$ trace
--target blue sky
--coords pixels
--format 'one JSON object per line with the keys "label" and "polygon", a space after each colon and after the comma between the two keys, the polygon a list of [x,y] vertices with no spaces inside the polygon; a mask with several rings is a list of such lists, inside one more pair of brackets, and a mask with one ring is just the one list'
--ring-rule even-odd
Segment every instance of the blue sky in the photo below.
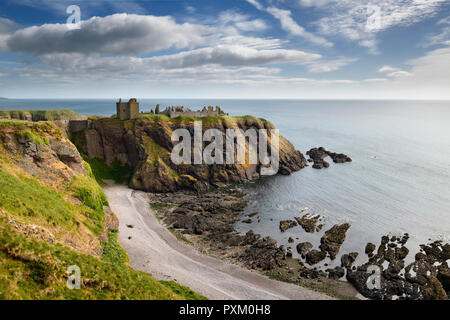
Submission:
{"label": "blue sky", "polygon": [[[448,0],[258,0],[127,1],[87,0],[5,0],[0,3],[0,96],[22,98],[114,98],[118,97],[163,98],[278,98],[326,99],[450,99],[450,5]],[[70,15],[66,11],[71,4],[80,7],[81,21],[75,25],[66,23]]]}

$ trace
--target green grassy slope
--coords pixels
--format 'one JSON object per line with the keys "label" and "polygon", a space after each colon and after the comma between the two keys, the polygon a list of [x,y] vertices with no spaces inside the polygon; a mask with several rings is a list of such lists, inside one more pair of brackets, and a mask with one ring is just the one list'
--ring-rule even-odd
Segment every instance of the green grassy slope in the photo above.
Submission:
{"label": "green grassy slope", "polygon": [[[20,150],[13,155],[5,147],[12,135],[23,137],[36,144],[42,144],[42,148],[49,148],[57,128],[48,123],[33,123],[22,121],[0,120],[0,299],[205,299],[193,291],[174,282],[158,281],[146,273],[135,271],[129,266],[127,254],[117,241],[117,231],[106,224],[104,206],[108,204],[105,195],[96,180],[89,165],[84,162],[86,169],[85,173],[75,173],[69,182],[61,182],[50,185],[39,178],[23,170],[23,159]],[[82,283],[80,290],[67,288],[67,268],[72,265],[80,266]],[[55,166],[65,166],[62,162],[56,161]],[[59,141],[64,141],[63,136],[58,136]],[[51,234],[50,239],[42,235]]]}

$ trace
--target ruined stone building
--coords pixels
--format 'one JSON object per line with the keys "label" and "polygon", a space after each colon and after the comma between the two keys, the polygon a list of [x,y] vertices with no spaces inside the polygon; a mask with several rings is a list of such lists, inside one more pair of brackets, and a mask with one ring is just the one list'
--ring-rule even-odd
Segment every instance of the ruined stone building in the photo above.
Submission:
{"label": "ruined stone building", "polygon": [[137,118],[139,115],[139,104],[135,98],[131,98],[128,102],[122,102],[122,98],[116,103],[117,113],[117,118],[121,120],[128,120]]}
{"label": "ruined stone building", "polygon": [[177,107],[171,106],[173,107],[168,107],[163,111],[162,111],[157,114],[162,114],[170,117],[171,118],[176,118],[180,116],[200,118],[209,116],[213,117],[225,114],[218,105],[217,107],[216,105],[215,109],[211,106],[205,107],[200,111],[201,110],[194,111],[190,109],[183,106],[175,106]]}

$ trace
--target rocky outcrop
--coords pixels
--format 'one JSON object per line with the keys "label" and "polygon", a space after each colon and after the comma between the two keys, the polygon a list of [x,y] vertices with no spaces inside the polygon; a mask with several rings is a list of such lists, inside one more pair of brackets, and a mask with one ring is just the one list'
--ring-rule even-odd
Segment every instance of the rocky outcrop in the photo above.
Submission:
{"label": "rocky outcrop", "polygon": [[[353,270],[347,269],[347,280],[352,283],[360,293],[369,298],[376,299],[427,299],[440,300],[448,298],[448,279],[449,267],[447,262],[450,258],[450,244],[445,244],[440,241],[436,241],[427,245],[421,245],[421,251],[415,255],[415,261],[406,266],[404,259],[407,257],[409,250],[404,246],[409,237],[406,233],[403,237],[391,237],[383,236],[379,247],[376,253],[369,257],[369,261]],[[377,285],[369,286],[373,279]],[[375,281],[376,276],[378,280]]]}
{"label": "rocky outcrop", "polygon": [[301,217],[295,217],[295,218],[298,223],[305,231],[309,233],[318,232],[322,229],[323,225],[324,224],[321,224],[317,225],[319,221],[322,221],[322,217],[320,215],[316,215],[306,214]]}
{"label": "rocky outcrop", "polygon": [[317,264],[319,262],[325,259],[326,257],[326,252],[319,250],[313,249],[306,254],[306,262],[311,265]]}
{"label": "rocky outcrop", "polygon": [[347,230],[350,228],[350,225],[347,223],[339,225],[334,225],[330,230],[326,231],[321,239],[321,243],[319,247],[323,252],[328,253],[331,259],[335,259],[337,254],[339,251],[341,246],[345,239]]}
{"label": "rocky outcrop", "polygon": [[83,160],[76,148],[69,140],[62,136],[61,131],[51,123],[40,123],[40,126],[25,122],[18,127],[13,125],[1,127],[0,142],[2,146],[7,152],[9,159],[27,173],[39,179],[47,184],[56,186],[65,184],[71,181],[74,175],[88,173],[83,164]]}
{"label": "rocky outcrop", "polygon": [[346,155],[341,153],[339,154],[334,152],[328,151],[324,148],[322,147],[318,147],[320,148],[313,148],[306,152],[306,153],[309,157],[308,161],[310,162],[314,162],[313,166],[311,166],[315,169],[329,168],[329,164],[327,161],[323,160],[328,157],[332,158],[333,162],[335,163],[339,163],[352,162],[352,159]]}
{"label": "rocky outcrop", "polygon": [[221,190],[199,194],[192,191],[188,191],[169,193],[159,193],[149,194],[150,205],[155,208],[167,226],[182,234],[196,236],[201,236],[202,244],[207,244],[211,252],[222,255],[230,255],[233,260],[253,269],[268,270],[284,265],[287,251],[283,246],[278,247],[276,241],[268,237],[264,238],[250,231],[243,235],[238,234],[234,231],[233,224],[238,220],[237,216],[242,212],[246,205],[241,193]]}
{"label": "rocky outcrop", "polygon": [[296,221],[292,220],[282,220],[284,221],[280,221],[280,223],[279,227],[282,233],[289,229],[297,226],[298,225]]}
{"label": "rocky outcrop", "polygon": [[304,242],[297,244],[296,249],[299,254],[304,258],[305,258],[306,254],[312,249],[313,245],[309,242]]}
{"label": "rocky outcrop", "polygon": [[[105,118],[92,121],[92,129],[87,129],[78,134],[74,135],[74,139],[82,152],[90,158],[102,158],[110,165],[115,159],[135,169],[129,183],[131,188],[153,192],[171,192],[184,189],[191,189],[204,192],[212,186],[221,186],[254,180],[261,177],[261,164],[200,164],[196,165],[184,164],[177,165],[172,162],[170,156],[174,146],[171,140],[172,131],[180,128],[188,130],[193,138],[194,122],[189,120],[184,121],[175,119],[169,120],[156,117],[141,117],[137,119],[127,121]],[[211,128],[219,129],[224,134],[224,142],[226,129],[241,129],[245,131],[249,129],[275,129],[270,122],[260,119],[248,118],[219,117],[213,121],[203,124],[203,132]],[[307,165],[305,158],[300,152],[295,150],[292,144],[280,135],[279,144],[279,168],[278,173],[286,175],[299,170]],[[272,141],[269,136],[269,146]]]}

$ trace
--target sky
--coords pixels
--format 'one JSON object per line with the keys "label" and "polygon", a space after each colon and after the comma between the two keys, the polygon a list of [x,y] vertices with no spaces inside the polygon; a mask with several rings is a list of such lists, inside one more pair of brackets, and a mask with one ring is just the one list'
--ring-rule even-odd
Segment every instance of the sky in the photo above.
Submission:
{"label": "sky", "polygon": [[0,4],[0,97],[15,98],[115,98],[119,97],[160,98],[298,99],[425,99],[450,100],[450,0],[205,0],[165,1],[143,0],[124,1],[120,0],[2,0]]}

